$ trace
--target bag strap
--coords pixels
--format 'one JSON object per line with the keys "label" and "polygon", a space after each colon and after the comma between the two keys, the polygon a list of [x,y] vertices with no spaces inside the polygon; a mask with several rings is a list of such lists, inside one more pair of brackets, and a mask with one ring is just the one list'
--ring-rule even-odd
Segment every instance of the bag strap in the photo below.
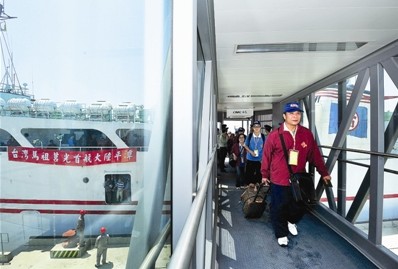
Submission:
{"label": "bag strap", "polygon": [[[264,185],[266,184],[262,183],[260,184],[259,185],[258,190],[254,198],[254,202],[256,201],[258,196],[259,196],[261,188],[266,186]],[[265,204],[268,193],[269,195],[270,189],[269,187],[265,193],[264,194],[264,198],[263,196],[262,203],[264,203]]]}
{"label": "bag strap", "polygon": [[[246,141],[245,140],[245,144],[249,147],[250,147],[250,144],[253,133],[250,132],[248,135],[248,137]],[[246,142],[247,140],[247,144]]]}
{"label": "bag strap", "polygon": [[[250,146],[250,142],[253,136],[253,133],[249,133],[248,138],[248,144],[245,144],[249,147]],[[265,141],[266,139],[264,134],[262,133],[260,133],[261,138],[263,143],[262,145],[264,145],[261,147],[264,147]]]}
{"label": "bag strap", "polygon": [[279,135],[283,149],[285,157],[285,160],[289,170],[290,174],[293,175],[293,172],[291,167],[288,162],[288,155],[285,142],[283,136],[283,134],[279,134]]}
{"label": "bag strap", "polygon": [[[254,197],[254,201],[256,201],[257,197],[259,196],[261,188],[265,185],[262,183],[260,184],[256,184],[257,190],[257,191]],[[251,197],[253,197],[252,195]]]}

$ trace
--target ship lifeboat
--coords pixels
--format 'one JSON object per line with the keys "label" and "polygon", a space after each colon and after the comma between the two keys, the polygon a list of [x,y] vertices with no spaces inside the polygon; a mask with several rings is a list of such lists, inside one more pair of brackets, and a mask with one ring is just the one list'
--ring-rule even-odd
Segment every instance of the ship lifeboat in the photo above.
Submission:
{"label": "ship lifeboat", "polygon": [[3,110],[6,108],[6,103],[4,99],[0,98],[0,109]]}
{"label": "ship lifeboat", "polygon": [[63,117],[76,117],[84,114],[84,105],[81,103],[79,103],[74,100],[69,100],[65,102],[60,104],[58,108],[58,110],[62,113]]}
{"label": "ship lifeboat", "polygon": [[110,120],[111,118],[112,110],[112,106],[110,103],[103,101],[97,101],[97,102],[90,104],[87,108],[87,112],[90,120]]}
{"label": "ship lifeboat", "polygon": [[134,120],[136,113],[136,107],[134,104],[130,103],[122,103],[113,108],[113,110],[114,116],[116,120],[129,121],[134,121]]}
{"label": "ship lifeboat", "polygon": [[57,106],[55,102],[48,99],[41,99],[34,102],[33,103],[33,107],[34,111],[38,117],[44,117],[49,118],[50,116],[51,115],[56,112],[57,108]]}
{"label": "ship lifeboat", "polygon": [[28,114],[32,108],[32,104],[30,100],[25,98],[12,98],[7,101],[7,107],[9,111],[10,109],[11,115],[16,114]]}

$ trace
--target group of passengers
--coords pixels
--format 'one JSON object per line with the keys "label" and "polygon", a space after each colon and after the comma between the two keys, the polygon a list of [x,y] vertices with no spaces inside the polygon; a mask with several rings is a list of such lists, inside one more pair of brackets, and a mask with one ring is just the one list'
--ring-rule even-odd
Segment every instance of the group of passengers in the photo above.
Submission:
{"label": "group of passengers", "polygon": [[[35,147],[45,148],[50,149],[55,149],[82,150],[97,150],[101,148],[114,147],[114,145],[108,137],[102,133],[97,131],[87,130],[80,131],[75,133],[72,129],[69,134],[55,133],[54,130],[48,132],[45,136],[38,132],[33,132],[33,135],[31,135],[27,132],[24,133],[24,137]],[[21,145],[13,136],[8,134],[8,138],[1,142],[1,151],[6,151],[8,146],[19,146]],[[7,133],[0,133],[0,137],[2,138],[7,136]]]}
{"label": "group of passengers", "polygon": [[77,136],[74,132],[72,132],[67,136],[68,137],[63,139],[63,144],[67,144],[70,148],[76,146],[84,148],[91,147],[109,147],[113,146],[113,144],[108,137],[107,137],[103,134],[93,132],[91,133],[86,133],[82,134],[78,139]]}
{"label": "group of passengers", "polygon": [[247,137],[243,127],[238,128],[235,133],[229,132],[227,126],[223,124],[221,133],[218,137],[218,165],[221,172],[226,172],[226,167],[225,160],[227,156],[229,160],[229,164],[233,169],[228,171],[236,171],[236,188],[246,188],[248,184],[262,181],[261,180],[261,174],[260,169],[264,143],[268,134],[271,130],[271,125],[264,125],[265,134],[261,132],[261,123],[258,121],[254,121]]}
{"label": "group of passengers", "polygon": [[[294,236],[298,235],[297,224],[301,219],[305,212],[304,202],[294,200],[290,180],[293,174],[306,172],[307,163],[313,164],[327,186],[331,179],[320,151],[310,130],[300,124],[303,111],[297,101],[285,104],[282,116],[284,120],[279,127],[272,130],[270,126],[264,126],[265,134],[261,133],[261,125],[260,121],[254,121],[251,126],[251,130],[246,137],[244,128],[239,128],[236,133],[236,139],[232,134],[228,136],[228,129],[227,125],[222,125],[222,130],[218,137],[218,166],[221,172],[225,172],[225,158],[229,152],[229,164],[236,169],[236,188],[244,188],[250,184],[263,184],[271,188],[270,216],[275,235],[280,246],[287,246],[289,233]],[[228,139],[232,140],[228,143]]]}
{"label": "group of passengers", "polygon": [[104,181],[105,196],[105,200],[107,204],[121,203],[124,202],[129,201],[131,198],[131,191],[130,180],[127,178],[119,177],[118,179],[111,177],[107,176],[105,182]]}

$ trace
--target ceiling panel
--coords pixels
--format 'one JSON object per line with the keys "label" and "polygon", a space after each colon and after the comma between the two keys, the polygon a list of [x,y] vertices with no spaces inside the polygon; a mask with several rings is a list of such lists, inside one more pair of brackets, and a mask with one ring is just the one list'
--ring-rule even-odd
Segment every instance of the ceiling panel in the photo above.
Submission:
{"label": "ceiling panel", "polygon": [[[218,110],[223,111],[229,108],[253,108],[257,110],[272,108],[271,103],[281,100],[392,42],[398,39],[398,0],[385,0],[375,1],[371,0],[323,1],[314,0],[300,1],[292,0],[286,1],[252,0],[248,1],[234,0],[216,0],[214,4],[219,101]],[[322,42],[369,42],[355,51],[327,52],[289,52],[267,53],[235,53],[237,44],[316,43]],[[262,97],[261,93],[271,95],[275,93],[283,94],[278,97]],[[231,98],[227,96],[244,96]],[[246,97],[256,95],[258,97]]]}

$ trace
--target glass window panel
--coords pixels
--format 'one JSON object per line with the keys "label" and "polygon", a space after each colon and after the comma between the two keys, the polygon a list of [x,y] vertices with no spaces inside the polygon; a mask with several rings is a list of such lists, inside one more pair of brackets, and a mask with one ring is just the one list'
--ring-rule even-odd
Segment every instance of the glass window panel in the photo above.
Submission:
{"label": "glass window panel", "polygon": [[332,146],[334,140],[336,136],[337,130],[337,122],[338,116],[336,107],[338,102],[337,95],[337,90],[336,85],[331,85],[315,92],[315,124],[319,139],[321,145]]}
{"label": "glass window panel", "polygon": [[0,141],[1,151],[7,151],[7,146],[20,146],[19,142],[7,131],[3,129],[0,129]]}
{"label": "glass window panel", "polygon": [[22,128],[21,131],[30,143],[35,147],[45,147],[52,148],[56,147],[60,149],[69,149],[73,148],[77,150],[97,150],[103,148],[114,148],[116,147],[113,141],[100,130],[88,128],[81,128],[77,129],[67,127],[62,129],[60,128]]}
{"label": "glass window panel", "polygon": [[[113,243],[122,247],[111,252],[124,254],[111,257],[114,268],[125,268],[129,258],[139,262],[144,258],[135,253],[128,258],[128,251],[132,235],[141,248],[150,249],[148,238],[155,238],[170,217],[170,154],[171,136],[166,134],[171,102],[171,1],[159,1],[151,4],[147,1],[114,1],[110,4],[102,0],[93,2],[75,0],[64,2],[19,0],[7,2],[5,12],[16,19],[1,21],[1,41],[3,50],[0,70],[2,76],[0,110],[1,119],[0,142],[6,145],[11,137],[17,141],[10,144],[16,156],[2,151],[8,148],[2,146],[0,151],[1,177],[1,219],[0,232],[7,235],[3,251],[11,251],[28,242],[32,237],[52,239],[47,249],[54,247],[65,249],[65,244],[73,249],[78,245],[73,233],[81,210],[85,210],[85,241],[92,246],[102,227],[106,227]],[[95,249],[89,247],[89,251],[90,267],[95,263]],[[149,219],[150,224],[136,228],[138,216],[145,221]],[[145,195],[145,202],[151,201],[151,206],[141,206]],[[156,139],[151,138],[154,126],[156,126]],[[42,252],[46,259],[50,258],[49,252]],[[25,268],[31,262],[27,258]]]}
{"label": "glass window panel", "polygon": [[[384,116],[385,128],[387,128],[387,126],[393,115],[396,108],[398,104],[398,90],[396,86],[387,72],[384,71],[384,88],[385,94],[384,103],[385,109]],[[391,153],[398,154],[398,139],[395,143]]]}
{"label": "glass window panel", "polygon": [[[315,122],[320,141],[322,145],[332,146],[338,130],[338,84],[336,83],[315,92]],[[397,172],[396,168],[398,159],[390,157],[386,159],[384,178],[383,223],[383,234],[382,243],[388,248],[392,249],[398,230],[396,227],[396,217],[398,213],[396,206],[398,189],[396,187]],[[350,125],[346,138],[346,147],[349,148],[363,150],[370,150],[370,128],[371,124],[370,95],[370,83],[368,79],[365,89]],[[370,161],[370,154],[348,151],[346,155],[347,164],[346,193],[346,198],[344,201],[347,213],[350,209],[365,176],[369,169]],[[384,119],[386,128],[389,121],[396,111],[394,111],[398,103],[398,91],[396,85],[385,71],[384,85],[385,89],[385,104]],[[367,234],[369,227],[369,196],[355,219],[355,226]],[[351,96],[354,92],[357,75],[345,79],[347,104],[348,105]],[[334,190],[334,194],[338,195],[337,188],[338,168],[337,162],[332,172],[332,178],[335,179]],[[395,139],[393,148],[390,153],[397,154],[398,148],[398,143]],[[326,193],[323,193],[320,201],[327,205]],[[323,147],[322,151],[324,155],[328,155],[330,150]],[[309,125],[305,116],[302,121],[304,126]]]}
{"label": "glass window panel", "polygon": [[309,128],[309,125],[307,112],[303,103],[301,103],[301,107],[304,112],[302,114],[301,122],[300,124],[305,127]]}
{"label": "glass window panel", "polygon": [[[368,81],[363,94],[349,126],[347,137],[347,147],[350,148],[366,150],[370,150],[370,88],[370,83],[368,79]],[[347,105],[350,100],[351,94],[354,94],[354,84],[347,83]]]}
{"label": "glass window panel", "polygon": [[[384,190],[383,213],[383,217],[382,244],[386,247],[393,250],[396,248],[396,240],[398,233],[398,227],[397,223],[398,209],[397,205],[398,201],[398,187],[397,180],[398,176],[397,172],[398,162],[398,158],[387,158],[384,168],[389,170],[384,172]],[[384,104],[385,109],[384,112],[384,118],[385,128],[387,128],[389,122],[396,111],[395,110],[398,104],[398,90],[396,85],[386,71],[384,71],[384,89],[385,93]],[[391,151],[386,153],[398,155],[398,140],[393,141],[394,146]]]}

